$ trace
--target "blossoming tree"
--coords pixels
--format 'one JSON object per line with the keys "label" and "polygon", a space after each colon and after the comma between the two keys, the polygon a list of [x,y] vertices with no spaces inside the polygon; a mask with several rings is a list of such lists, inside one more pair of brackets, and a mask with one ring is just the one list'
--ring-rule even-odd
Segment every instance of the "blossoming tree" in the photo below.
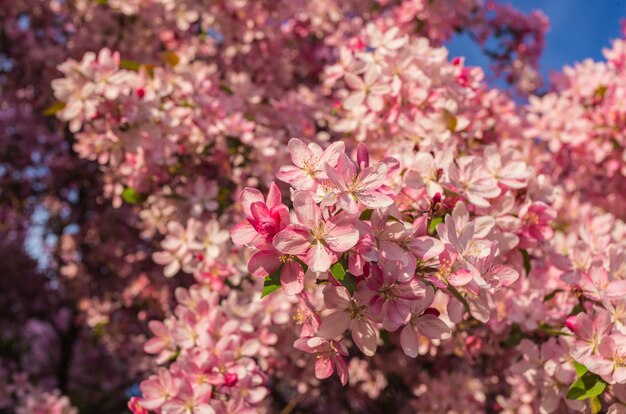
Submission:
{"label": "blossoming tree", "polygon": [[[6,5],[0,30],[0,213],[2,217],[0,341],[0,411],[27,413],[118,412],[180,414],[279,412],[502,412],[507,413],[626,412],[626,142],[624,137],[626,40],[618,38],[604,52],[607,61],[578,63],[544,84],[536,68],[549,22],[539,11],[527,15],[500,3],[478,0],[259,1],[141,0],[65,1],[18,0]],[[508,88],[491,88],[482,70],[448,54],[444,43],[461,31],[482,47]]]}

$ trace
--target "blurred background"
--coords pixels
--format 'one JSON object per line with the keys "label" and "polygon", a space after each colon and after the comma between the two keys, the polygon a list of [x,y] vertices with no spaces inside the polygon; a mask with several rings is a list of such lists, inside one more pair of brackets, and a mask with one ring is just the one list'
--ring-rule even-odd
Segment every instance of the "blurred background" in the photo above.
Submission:
{"label": "blurred background", "polygon": [[[626,0],[602,0],[598,1],[580,0],[518,0],[505,2],[522,11],[528,13],[534,10],[539,10],[549,18],[550,28],[546,36],[546,46],[540,60],[540,66],[543,77],[547,79],[551,71],[560,70],[563,66],[589,58],[596,60],[603,60],[602,49],[609,46],[610,40],[620,37],[622,20],[626,14]],[[465,56],[467,64],[480,66],[488,69],[489,61],[477,44],[463,34],[453,38],[448,45],[452,56]]]}

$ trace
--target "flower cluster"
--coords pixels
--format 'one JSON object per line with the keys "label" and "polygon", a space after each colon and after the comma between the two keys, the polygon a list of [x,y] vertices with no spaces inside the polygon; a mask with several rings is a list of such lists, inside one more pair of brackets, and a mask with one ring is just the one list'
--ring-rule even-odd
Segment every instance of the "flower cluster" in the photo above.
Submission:
{"label": "flower cluster", "polygon": [[[518,196],[517,192],[528,186],[527,165],[521,161],[507,162],[503,168],[500,157],[488,146],[485,156],[465,156],[451,162],[432,177],[424,177],[425,163],[405,166],[392,157],[373,163],[364,145],[358,147],[355,161],[351,160],[340,143],[331,144],[324,151],[316,144],[306,144],[294,137],[289,144],[293,166],[282,167],[276,177],[290,184],[295,221],[290,223],[287,207],[280,202],[280,193],[274,183],[266,200],[255,189],[245,189],[240,197],[247,220],[231,230],[234,243],[252,245],[257,251],[247,264],[251,274],[279,281],[286,294],[308,298],[307,291],[323,283],[323,306],[313,311],[321,316],[319,329],[304,329],[295,346],[310,352],[328,352],[324,341],[338,342],[330,366],[336,366],[343,383],[347,381],[344,361],[345,347],[339,342],[348,329],[355,344],[365,355],[372,356],[376,351],[381,328],[390,333],[401,329],[401,346],[407,355],[417,357],[420,334],[436,341],[449,337],[451,328],[439,317],[439,311],[431,307],[436,289],[449,295],[447,312],[453,324],[462,322],[466,310],[475,318],[483,322],[489,321],[493,294],[517,281],[519,273],[508,264],[512,250],[520,244],[533,245],[551,237],[549,224],[555,213],[545,203]],[[414,153],[416,159],[435,162],[428,152]],[[508,200],[507,209],[494,207]],[[488,174],[489,168],[498,170],[498,174]],[[328,371],[316,371],[322,379]]]}
{"label": "flower cluster", "polygon": [[177,288],[176,295],[179,304],[172,315],[163,321],[151,321],[149,327],[155,336],[144,344],[145,351],[156,356],[156,361],[162,364],[174,361],[171,365],[162,368],[141,383],[142,399],[133,400],[129,406],[136,414],[148,410],[166,413],[191,412],[197,413],[244,412],[264,399],[268,392],[265,375],[261,367],[267,370],[276,356],[273,346],[277,341],[277,335],[269,330],[270,325],[283,323],[288,319],[289,303],[272,305],[266,301],[262,304],[257,298],[232,292],[222,306],[218,306],[220,299],[219,294],[206,286],[193,286],[189,289]]}
{"label": "flower cluster", "polygon": [[[626,411],[625,315],[626,245],[623,117],[624,38],[605,51],[606,62],[585,62],[563,69],[541,97],[533,94],[542,83],[537,66],[548,22],[539,11],[525,15],[508,5],[483,0],[322,0],[318,1],[76,0],[17,0],[4,6],[0,50],[0,132],[0,211],[2,235],[0,292],[7,309],[0,311],[0,373],[0,411],[33,412],[123,412],[167,414],[281,412],[517,412]],[[484,49],[498,75],[530,99],[526,105],[512,98],[513,89],[489,87],[484,71],[448,54],[444,43],[461,32]]]}

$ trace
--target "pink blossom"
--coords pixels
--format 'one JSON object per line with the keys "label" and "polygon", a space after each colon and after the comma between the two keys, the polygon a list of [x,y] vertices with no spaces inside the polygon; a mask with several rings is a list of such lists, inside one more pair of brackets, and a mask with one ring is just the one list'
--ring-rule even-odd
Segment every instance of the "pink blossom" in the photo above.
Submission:
{"label": "pink blossom", "polygon": [[451,330],[439,317],[439,312],[429,307],[432,303],[434,298],[434,291],[432,287],[428,286],[425,291],[425,296],[419,300],[411,302],[410,315],[406,325],[402,330],[401,335],[401,345],[405,354],[413,358],[418,355],[419,341],[420,334],[432,339],[445,339],[449,337]]}
{"label": "pink blossom", "polygon": [[351,110],[365,103],[369,109],[376,112],[381,111],[384,105],[383,96],[390,91],[390,87],[381,78],[379,73],[375,70],[367,70],[362,78],[359,76],[349,72],[344,75],[344,79],[347,85],[353,90],[350,95],[346,98],[343,104],[346,109]]}
{"label": "pink blossom", "polygon": [[289,224],[290,220],[287,207],[281,203],[281,194],[279,189],[275,183],[271,183],[267,197],[265,200],[259,190],[246,187],[241,193],[239,198],[246,220],[232,228],[230,234],[234,243],[240,245],[249,244],[262,249],[271,248],[271,243],[275,235]]}
{"label": "pink blossom", "polygon": [[299,224],[291,224],[275,236],[273,243],[277,250],[282,253],[294,255],[301,255],[306,257],[306,263],[313,272],[326,272],[336,259],[336,255],[346,251],[353,247],[357,243],[359,235],[357,230],[348,225],[343,225],[341,216],[335,216],[326,221],[322,219],[320,208],[314,202],[310,194],[305,192],[299,192],[294,199],[294,207]]}
{"label": "pink blossom", "polygon": [[327,178],[325,171],[325,165],[328,164],[332,167],[336,166],[340,155],[344,152],[344,142],[337,142],[330,145],[324,150],[317,144],[311,143],[307,146],[300,140],[296,138],[292,138],[288,144],[293,166],[283,166],[277,174],[277,178],[288,183],[298,190],[309,190],[315,186],[316,180]]}
{"label": "pink blossom", "polygon": [[324,300],[329,309],[333,309],[334,312],[322,317],[319,333],[323,338],[333,339],[339,337],[347,329],[351,330],[352,338],[357,346],[365,355],[370,356],[374,355],[377,346],[378,336],[378,330],[374,328],[368,317],[368,309],[359,298],[351,296],[344,286],[329,286],[324,289]]}
{"label": "pink blossom", "polygon": [[155,410],[163,406],[164,403],[177,395],[178,393],[177,381],[173,379],[169,371],[163,367],[158,370],[158,375],[154,375],[141,383],[141,389],[143,397],[141,404],[145,409],[151,410]]}
{"label": "pink blossom", "polygon": [[400,272],[398,270],[398,265],[393,262],[386,261],[382,269],[376,265],[370,266],[370,273],[364,286],[362,293],[371,313],[375,316],[380,314],[383,319],[383,326],[388,330],[393,331],[393,328],[406,323],[409,317],[411,302],[421,298],[424,293],[424,285],[420,283],[415,279],[403,282],[398,282],[397,276]]}
{"label": "pink blossom", "polygon": [[250,259],[248,263],[248,269],[253,276],[266,277],[280,270],[280,279],[284,292],[288,295],[294,295],[300,293],[304,288],[304,271],[301,265],[297,261],[295,257],[287,254],[281,254],[276,250],[262,250],[255,253]]}
{"label": "pink blossom", "polygon": [[178,392],[175,398],[166,402],[162,407],[163,414],[214,414],[215,411],[209,402],[211,398],[211,388],[207,385],[193,385],[186,381],[181,381],[178,388]]}
{"label": "pink blossom", "polygon": [[597,353],[598,347],[601,341],[611,333],[611,318],[609,313],[605,311],[597,311],[593,320],[585,313],[580,313],[567,321],[569,329],[573,331],[577,339],[573,345],[571,353],[574,358],[584,364],[591,357]]}
{"label": "pink blossom", "polygon": [[624,299],[626,295],[626,280],[610,280],[607,272],[602,263],[598,261],[594,261],[587,272],[583,273],[579,283],[583,290],[583,294],[590,299],[596,301],[620,301]]}
{"label": "pink blossom", "polygon": [[337,195],[339,206],[345,210],[348,214],[356,214],[359,210],[358,202],[368,208],[374,209],[387,207],[393,203],[392,199],[378,190],[383,185],[387,175],[387,167],[385,163],[380,162],[371,167],[367,167],[358,172],[356,165],[343,154],[339,159],[336,170],[326,163],[325,171],[329,178],[337,187],[339,191]]}
{"label": "pink blossom", "polygon": [[295,341],[294,347],[302,351],[316,354],[315,371],[316,378],[323,379],[330,377],[335,370],[344,386],[348,380],[348,368],[344,357],[348,357],[348,352],[344,345],[337,341],[315,336],[302,337]]}
{"label": "pink blossom", "polygon": [[543,241],[551,238],[554,232],[550,224],[556,217],[556,212],[552,208],[541,202],[535,202],[535,203],[522,207],[519,213],[519,217],[522,221],[521,235],[523,239],[533,241]]}
{"label": "pink blossom", "polygon": [[457,163],[450,164],[449,173],[450,181],[461,194],[466,197],[468,201],[478,207],[489,207],[490,204],[488,200],[497,197],[501,192],[495,179],[488,175],[480,158],[473,156],[465,156],[458,159]]}

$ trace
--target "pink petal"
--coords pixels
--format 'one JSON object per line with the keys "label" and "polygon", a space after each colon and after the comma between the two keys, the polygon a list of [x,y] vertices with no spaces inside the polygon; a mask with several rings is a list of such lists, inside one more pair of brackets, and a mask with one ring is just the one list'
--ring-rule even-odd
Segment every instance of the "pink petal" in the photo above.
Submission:
{"label": "pink petal", "polygon": [[252,243],[259,235],[256,231],[248,221],[243,222],[238,224],[233,227],[230,232],[230,236],[234,244],[239,245],[248,245]]}
{"label": "pink petal", "polygon": [[376,112],[377,112],[383,109],[384,105],[384,101],[381,95],[369,94],[367,98],[367,104],[370,109]]}
{"label": "pink petal", "polygon": [[323,317],[322,316],[321,324],[319,330],[319,335],[325,338],[332,339],[341,336],[346,329],[348,328],[349,324],[349,318],[346,312],[342,309]]}
{"label": "pink petal", "polygon": [[362,193],[360,192],[355,194],[358,200],[365,206],[372,209],[382,208],[387,207],[393,204],[393,199],[386,195],[380,192],[374,191],[375,192]]}
{"label": "pink petal", "polygon": [[243,212],[246,217],[251,217],[250,207],[252,203],[257,202],[265,202],[262,193],[257,189],[255,188],[245,187],[240,194],[239,199]]}
{"label": "pink petal", "polygon": [[347,185],[345,179],[332,167],[327,163],[325,166],[325,171],[328,177],[333,184],[341,191],[346,191]]}
{"label": "pink petal", "polygon": [[312,346],[308,343],[309,339],[309,338],[305,337],[297,339],[294,343],[293,347],[304,352],[311,353],[315,353],[316,351],[316,347]]}
{"label": "pink petal", "polygon": [[291,157],[292,161],[294,165],[300,168],[304,168],[307,159],[311,159],[313,154],[307,145],[303,143],[300,139],[296,138],[291,138],[288,143],[288,147]]}
{"label": "pink petal", "polygon": [[589,370],[591,372],[599,375],[604,377],[610,375],[613,369],[613,365],[612,361],[608,360],[596,355],[590,357],[585,359],[584,364]]}
{"label": "pink petal", "polygon": [[455,272],[447,276],[446,278],[450,284],[456,287],[463,286],[469,283],[474,277],[472,273],[469,270],[463,269]]}
{"label": "pink petal", "polygon": [[425,336],[431,339],[445,339],[449,337],[451,331],[449,327],[439,318],[434,315],[428,314],[424,314],[419,318],[417,322],[417,326],[420,332]]}
{"label": "pink petal", "polygon": [[359,188],[365,191],[372,190],[372,191],[377,189],[383,185],[387,175],[387,167],[385,163],[380,162],[375,165],[367,168],[362,171],[359,175]]}
{"label": "pink petal", "polygon": [[344,108],[350,111],[355,109],[362,105],[364,100],[365,100],[366,96],[365,92],[361,91],[355,91],[348,96],[343,103]]}
{"label": "pink petal", "polygon": [[344,80],[347,86],[351,88],[352,89],[361,89],[364,87],[364,83],[361,77],[352,73],[349,72],[344,75]]}
{"label": "pink petal", "polygon": [[270,185],[269,191],[266,199],[266,203],[269,208],[272,209],[277,206],[281,204],[281,193],[279,188],[273,181]]}
{"label": "pink petal", "polygon": [[503,265],[495,265],[491,267],[490,273],[496,276],[499,280],[503,286],[508,286],[515,282],[519,278],[519,274],[516,270],[511,267]]}
{"label": "pink petal", "polygon": [[287,261],[284,265],[281,274],[281,284],[286,295],[294,295],[299,293],[303,290],[304,286],[304,271],[299,263],[292,261]]}
{"label": "pink petal", "polygon": [[282,166],[276,176],[278,179],[291,185],[295,188],[301,190],[307,190],[311,188],[315,185],[315,180],[309,175],[304,173],[302,169],[294,166]]}
{"label": "pink petal", "polygon": [[407,356],[414,358],[418,356],[419,342],[418,336],[416,330],[412,326],[408,325],[403,328],[401,332],[401,345],[404,352]]}
{"label": "pink petal", "polygon": [[389,319],[395,324],[400,325],[407,323],[410,317],[410,309],[407,303],[406,302],[399,300],[394,301],[386,301],[386,314]]}
{"label": "pink petal", "polygon": [[275,235],[273,242],[274,247],[280,252],[295,255],[301,255],[307,252],[307,251],[311,245],[312,240],[309,231],[301,226],[291,225]]}
{"label": "pink petal", "polygon": [[324,239],[330,249],[336,252],[344,252],[350,249],[356,245],[359,238],[359,231],[353,227],[347,226],[339,226],[335,227],[332,223],[327,223],[327,229],[328,233]]}
{"label": "pink petal", "polygon": [[316,378],[320,379],[324,379],[330,377],[333,372],[333,368],[330,356],[328,355],[319,355],[315,363],[315,374]]}
{"label": "pink petal", "polygon": [[361,320],[354,321],[352,328],[352,338],[359,349],[367,356],[373,356],[376,351],[378,338],[377,331],[368,322]]}
{"label": "pink petal", "polygon": [[345,360],[345,359],[340,356],[336,356],[334,359],[334,365],[342,385],[346,385],[348,381],[349,377],[349,372],[347,364]]}
{"label": "pink petal", "polygon": [[356,214],[359,210],[358,205],[356,201],[351,193],[341,193],[338,198],[338,204],[346,213],[351,214]]}
{"label": "pink petal", "polygon": [[425,236],[421,236],[414,239],[410,241],[408,246],[412,253],[418,258],[424,261],[427,261],[440,255],[444,251],[444,247],[443,243],[439,240],[432,237]]}
{"label": "pink petal", "polygon": [[324,272],[328,271],[332,263],[333,257],[330,251],[321,243],[316,243],[308,250],[307,255],[307,263],[311,271],[316,272]]}
{"label": "pink petal", "polygon": [[152,338],[146,342],[145,343],[143,347],[144,352],[148,353],[149,354],[157,354],[161,352],[164,348],[164,341],[160,338],[156,337],[158,338]]}
{"label": "pink petal", "polygon": [[458,323],[463,320],[463,316],[465,312],[465,308],[462,302],[455,298],[450,298],[446,308],[448,315],[450,319],[453,323]]}
{"label": "pink petal", "polygon": [[251,257],[248,263],[248,271],[253,275],[259,277],[264,277],[269,275],[277,271],[280,267],[281,263],[278,257],[278,251],[258,251]]}
{"label": "pink petal", "polygon": [[350,294],[346,288],[342,286],[335,286],[329,285],[323,290],[324,297],[324,301],[327,307],[331,309],[338,308],[344,309],[348,306],[351,299]]}
{"label": "pink petal", "polygon": [[293,203],[294,210],[299,222],[310,229],[317,228],[321,220],[321,212],[319,207],[315,203],[309,192],[298,192],[294,198]]}
{"label": "pink petal", "polygon": [[626,280],[617,280],[619,281],[614,281],[610,283],[606,291],[606,295],[609,300],[616,301],[623,299],[626,295]]}
{"label": "pink petal", "polygon": [[332,167],[336,166],[339,158],[345,151],[345,145],[343,141],[339,141],[333,143],[326,148],[323,153],[319,160],[322,165],[328,164]]}

